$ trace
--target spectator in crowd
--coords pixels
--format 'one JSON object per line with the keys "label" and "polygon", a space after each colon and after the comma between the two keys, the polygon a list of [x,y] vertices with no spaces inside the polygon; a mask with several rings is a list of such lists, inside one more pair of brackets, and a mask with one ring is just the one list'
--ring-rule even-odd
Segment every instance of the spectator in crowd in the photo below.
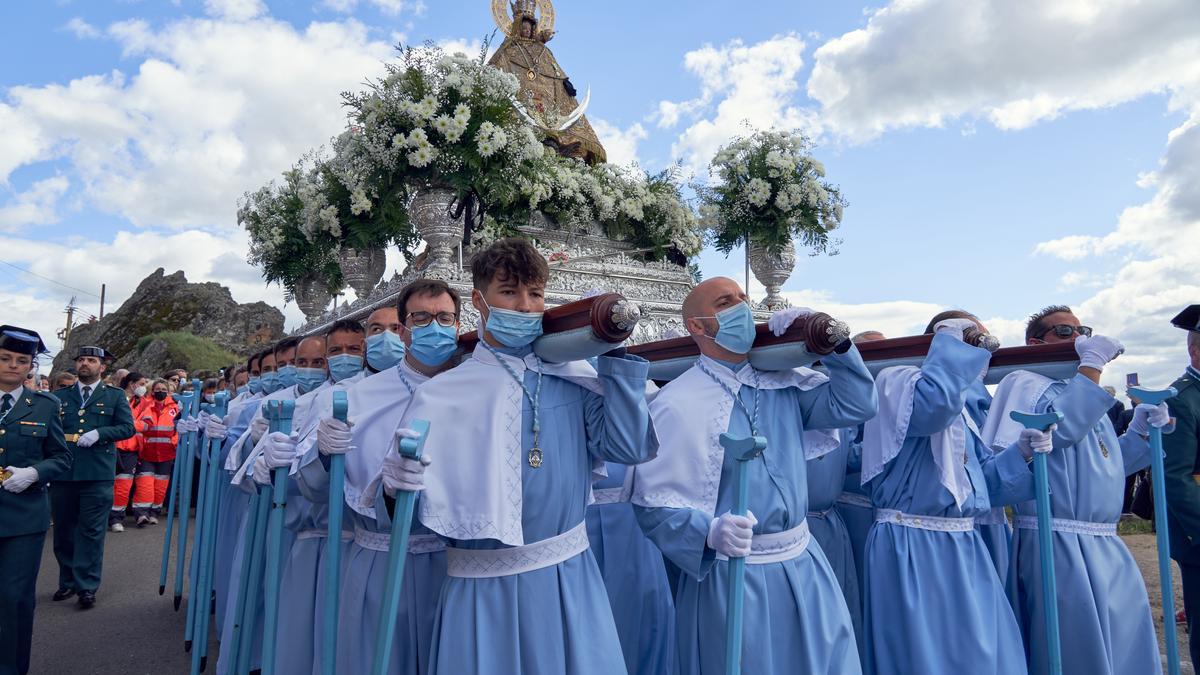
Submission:
{"label": "spectator in crowd", "polygon": [[[113,503],[109,516],[108,525],[111,532],[118,533],[124,531],[124,522],[134,484],[134,477],[143,443],[142,433],[136,433],[129,438],[115,443],[118,454],[116,466],[116,475],[114,479]],[[126,371],[120,382],[131,410],[136,411],[146,397],[147,391],[147,378],[137,371]]]}
{"label": "spectator in crowd", "polygon": [[182,385],[186,384],[188,380],[187,371],[180,369],[174,369],[166,372],[165,378],[171,386],[171,391],[180,392],[184,390]]}
{"label": "spectator in crowd", "polygon": [[77,376],[73,373],[64,371],[57,375],[54,380],[54,389],[57,389],[74,386],[77,381]]}
{"label": "spectator in crowd", "polygon": [[179,412],[178,404],[169,396],[169,382],[159,378],[151,385],[151,396],[143,401],[134,413],[135,425],[143,440],[134,487],[133,507],[138,528],[158,523],[157,516],[160,512],[165,498],[176,454],[177,437],[175,425]]}
{"label": "spectator in crowd", "polygon": [[38,376],[38,390],[43,391],[50,391],[50,380],[49,376],[43,374]]}
{"label": "spectator in crowd", "polygon": [[125,380],[125,376],[129,374],[129,369],[124,368],[120,368],[115,371],[112,376],[114,382],[114,386],[122,386],[121,383]]}

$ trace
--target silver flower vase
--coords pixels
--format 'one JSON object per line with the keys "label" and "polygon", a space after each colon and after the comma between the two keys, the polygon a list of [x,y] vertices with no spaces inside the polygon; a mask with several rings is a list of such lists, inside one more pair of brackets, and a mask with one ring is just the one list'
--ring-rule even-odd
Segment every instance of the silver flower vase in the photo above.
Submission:
{"label": "silver flower vase", "polygon": [[355,292],[359,299],[365,299],[383,277],[386,265],[386,254],[383,249],[375,248],[364,249],[344,248],[339,253],[339,264],[344,280]]}
{"label": "silver flower vase", "polygon": [[324,314],[332,298],[331,294],[323,283],[312,279],[306,279],[299,282],[296,286],[294,294],[297,305],[309,321],[314,321]]}
{"label": "silver flower vase", "polygon": [[794,244],[789,241],[787,246],[776,255],[772,253],[764,246],[751,242],[749,248],[750,267],[756,279],[766,287],[767,295],[760,305],[764,309],[772,311],[787,307],[791,304],[780,294],[781,287],[788,279],[794,270],[796,259]]}
{"label": "silver flower vase", "polygon": [[427,244],[427,260],[422,276],[433,278],[450,279],[455,277],[456,266],[451,263],[454,250],[460,243],[464,235],[464,223],[462,217],[454,218],[452,212],[456,194],[454,190],[443,188],[420,188],[413,197],[410,207],[410,219]]}

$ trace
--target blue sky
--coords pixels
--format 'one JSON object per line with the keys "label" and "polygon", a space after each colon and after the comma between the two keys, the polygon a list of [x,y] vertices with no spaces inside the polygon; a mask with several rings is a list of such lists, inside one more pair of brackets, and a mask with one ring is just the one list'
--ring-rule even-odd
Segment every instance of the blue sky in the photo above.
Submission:
{"label": "blue sky", "polygon": [[[1163,320],[1188,302],[1200,302],[1200,225],[1186,196],[1199,188],[1200,6],[1189,0],[1043,3],[1017,11],[1002,0],[917,0],[869,5],[774,0],[751,3],[558,0],[555,54],[578,87],[593,89],[589,114],[613,156],[655,171],[677,161],[699,174],[716,147],[742,125],[800,127],[818,142],[816,153],[848,199],[840,256],[802,258],[785,290],[794,302],[834,310],[860,329],[879,326],[893,334],[916,331],[938,309],[957,305],[977,312],[1010,345],[1018,342],[1022,317],[1046,303],[1077,304],[1083,320],[1128,342],[1129,352],[1110,373],[1114,384],[1131,368],[1165,381],[1181,370],[1182,336]],[[113,307],[155,266],[228,285],[239,300],[283,301],[244,263],[245,243],[233,220],[237,199],[340,130],[339,92],[376,73],[395,39],[472,47],[494,29],[487,0],[179,0],[56,1],[3,3],[0,11],[0,203],[0,260],[94,293],[107,282]],[[29,324],[52,335],[72,291],[0,264],[0,300],[9,308],[4,322]],[[700,257],[704,274],[741,276],[742,260],[707,252]],[[87,312],[97,312],[95,298],[75,292]]]}

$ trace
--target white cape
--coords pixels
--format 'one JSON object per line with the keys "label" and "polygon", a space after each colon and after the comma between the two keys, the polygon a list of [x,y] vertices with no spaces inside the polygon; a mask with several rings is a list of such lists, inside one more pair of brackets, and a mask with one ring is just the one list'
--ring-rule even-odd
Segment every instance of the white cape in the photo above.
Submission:
{"label": "white cape", "polygon": [[1001,380],[993,397],[988,416],[981,433],[981,437],[985,444],[994,451],[1002,450],[1017,441],[1024,427],[1010,418],[1009,413],[1014,410],[1022,412],[1035,413],[1039,401],[1055,381],[1042,375],[1028,371],[1015,371]]}
{"label": "white cape", "polygon": [[[690,508],[715,516],[724,451],[719,442],[719,436],[727,431],[735,404],[723,387],[695,365],[659,391],[650,404],[650,412],[661,444],[657,457],[646,463],[631,468],[634,473],[632,503],[644,507]],[[805,392],[828,381],[828,377],[811,369],[798,368],[785,371],[757,371],[758,388],[768,390],[795,387]],[[755,370],[748,366],[735,372],[703,355],[699,361],[736,394],[742,386],[755,386]],[[804,431],[803,443],[807,459],[818,457],[838,448],[839,442],[836,430]]]}
{"label": "white cape", "polygon": [[525,545],[522,522],[523,492],[522,467],[527,459],[522,444],[524,391],[496,358],[503,359],[521,379],[527,369],[565,379],[598,394],[604,394],[595,369],[585,361],[549,364],[532,355],[521,359],[493,352],[480,343],[471,358],[417,390],[402,424],[410,426],[412,420],[427,420],[432,424],[424,449],[433,461],[426,473],[426,487],[420,499],[419,517],[425,526],[446,537],[460,540],[493,539],[512,546]]}

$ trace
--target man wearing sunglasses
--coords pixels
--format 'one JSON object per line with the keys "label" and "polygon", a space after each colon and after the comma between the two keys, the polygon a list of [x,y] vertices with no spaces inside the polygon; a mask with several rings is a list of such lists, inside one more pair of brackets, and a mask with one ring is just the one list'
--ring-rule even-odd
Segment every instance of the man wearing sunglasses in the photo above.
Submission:
{"label": "man wearing sunglasses", "polygon": [[[1049,306],[1030,317],[1026,328],[1027,345],[1073,341],[1081,363],[1071,379],[1055,380],[1026,370],[1012,373],[999,383],[982,435],[984,442],[998,450],[1009,445],[1023,430],[1009,417],[1010,411],[1062,413],[1063,418],[1052,433],[1053,452],[1047,454],[1061,644],[1071,652],[1063,661],[1063,674],[1093,675],[1161,672],[1159,649],[1146,590],[1135,562],[1117,533],[1126,476],[1149,465],[1150,455],[1147,437],[1150,426],[1162,427],[1170,421],[1165,406],[1138,405],[1128,432],[1118,437],[1107,414],[1115,399],[1098,384],[1105,367],[1125,350],[1118,340],[1092,333],[1067,306]],[[1026,637],[1030,673],[1049,673],[1046,645],[1034,501],[1016,505],[1014,558],[1016,609]]]}

